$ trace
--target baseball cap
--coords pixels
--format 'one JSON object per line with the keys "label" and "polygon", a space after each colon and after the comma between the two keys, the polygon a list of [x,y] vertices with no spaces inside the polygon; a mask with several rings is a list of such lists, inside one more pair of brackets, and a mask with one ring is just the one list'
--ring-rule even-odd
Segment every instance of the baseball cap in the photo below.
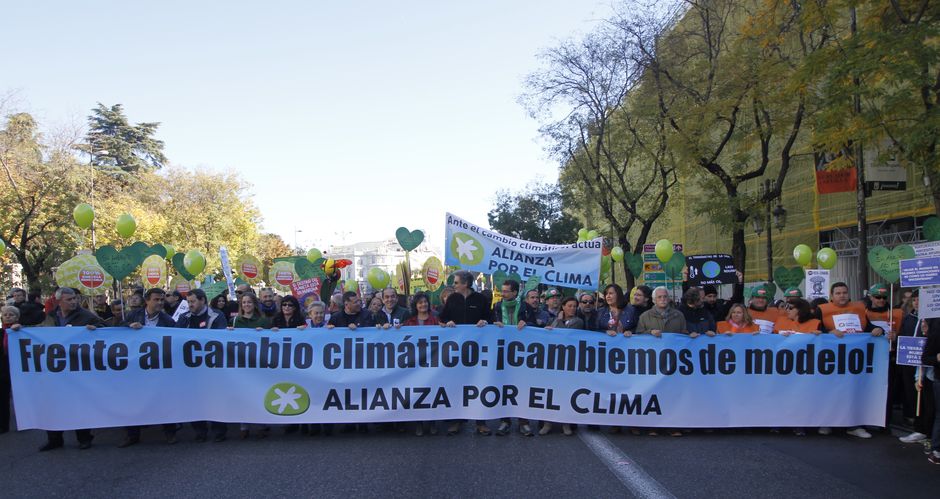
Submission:
{"label": "baseball cap", "polygon": [[889,292],[887,286],[881,283],[875,283],[868,291],[868,295],[875,297],[881,297],[883,298],[888,296]]}
{"label": "baseball cap", "polygon": [[789,288],[784,292],[784,296],[788,298],[793,297],[801,298],[804,296],[799,288],[792,287],[794,288]]}

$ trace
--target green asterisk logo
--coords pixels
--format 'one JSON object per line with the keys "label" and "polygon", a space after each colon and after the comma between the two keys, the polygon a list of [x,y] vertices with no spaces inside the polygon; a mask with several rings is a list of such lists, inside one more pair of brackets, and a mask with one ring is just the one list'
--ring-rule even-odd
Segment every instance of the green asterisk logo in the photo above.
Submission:
{"label": "green asterisk logo", "polygon": [[272,414],[282,416],[292,416],[302,414],[308,410],[310,405],[310,399],[309,395],[305,389],[299,385],[285,382],[273,385],[267,392],[264,399],[264,406],[267,411]]}
{"label": "green asterisk logo", "polygon": [[467,266],[476,265],[482,262],[484,255],[483,245],[476,239],[468,234],[459,232],[454,234],[450,244],[451,253],[456,255],[460,263]]}

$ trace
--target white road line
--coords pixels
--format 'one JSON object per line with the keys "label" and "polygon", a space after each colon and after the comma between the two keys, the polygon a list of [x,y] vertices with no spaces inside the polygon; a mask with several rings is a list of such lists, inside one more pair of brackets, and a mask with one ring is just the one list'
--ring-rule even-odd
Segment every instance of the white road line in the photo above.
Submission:
{"label": "white road line", "polygon": [[579,437],[585,444],[617,477],[636,498],[676,498],[665,487],[646,472],[640,465],[621,450],[600,433],[582,428],[577,433]]}

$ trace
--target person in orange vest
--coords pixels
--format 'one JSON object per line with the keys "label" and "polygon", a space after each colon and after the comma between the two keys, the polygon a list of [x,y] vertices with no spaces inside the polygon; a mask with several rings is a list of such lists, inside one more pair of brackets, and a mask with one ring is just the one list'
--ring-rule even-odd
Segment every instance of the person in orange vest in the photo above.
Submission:
{"label": "person in orange vest", "polygon": [[821,322],[813,316],[812,310],[810,305],[807,301],[800,297],[791,297],[783,308],[785,312],[785,316],[780,317],[775,323],[774,332],[786,336],[795,333],[821,334]]}
{"label": "person in orange vest", "polygon": [[[867,318],[865,306],[862,302],[851,302],[848,287],[844,282],[836,282],[830,286],[831,302],[818,306],[822,316],[824,332],[830,333],[841,339],[845,334],[862,333],[869,333],[873,336],[880,336],[884,334],[884,329],[871,323]],[[858,427],[847,430],[848,435],[866,439],[871,438],[871,434],[862,427]],[[831,428],[821,427],[819,433],[825,435],[831,434]]]}
{"label": "person in orange vest", "polygon": [[762,334],[772,334],[774,325],[779,316],[779,312],[777,308],[770,305],[772,295],[765,286],[761,285],[752,289],[750,303],[748,308],[748,312],[755,324],[757,324]]}
{"label": "person in orange vest", "polygon": [[760,333],[760,329],[758,325],[754,323],[747,310],[742,304],[733,304],[730,309],[725,320],[717,323],[717,333],[731,335],[735,334],[756,334]]}
{"label": "person in orange vest", "polygon": [[848,287],[844,282],[835,282],[830,289],[831,302],[819,306],[825,333],[831,333],[840,338],[849,333],[859,333],[868,332],[875,336],[880,336],[885,332],[882,327],[872,324],[868,319],[865,305],[861,302],[851,302]]}

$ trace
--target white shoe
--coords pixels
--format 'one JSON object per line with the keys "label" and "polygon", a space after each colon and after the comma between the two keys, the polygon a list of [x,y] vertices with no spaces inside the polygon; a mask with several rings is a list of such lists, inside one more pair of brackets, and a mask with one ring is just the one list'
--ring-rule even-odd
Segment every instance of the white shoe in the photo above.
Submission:
{"label": "white shoe", "polygon": [[868,439],[873,436],[863,428],[859,427],[860,428],[855,428],[848,431],[847,430],[847,434],[853,436],[864,439]]}
{"label": "white shoe", "polygon": [[923,441],[927,439],[927,436],[918,432],[914,432],[904,437],[900,437],[899,440],[904,443],[918,443]]}
{"label": "white shoe", "polygon": [[817,432],[821,435],[830,435],[831,433],[831,428],[827,427],[820,427]]}

